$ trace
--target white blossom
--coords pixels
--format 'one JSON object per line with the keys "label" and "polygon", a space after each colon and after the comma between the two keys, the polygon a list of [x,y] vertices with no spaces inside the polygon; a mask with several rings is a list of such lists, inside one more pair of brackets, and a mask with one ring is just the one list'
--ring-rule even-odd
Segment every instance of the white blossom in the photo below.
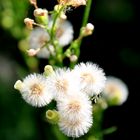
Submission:
{"label": "white blossom", "polygon": [[[61,19],[57,19],[56,26],[56,36],[55,36],[58,41],[59,45],[62,47],[63,47],[69,44],[73,39],[74,35],[73,36],[74,32],[73,27],[71,23],[69,22],[71,21]],[[49,22],[49,27],[52,28],[53,20],[52,22],[51,16]]]}
{"label": "white blossom", "polygon": [[94,95],[98,95],[103,89],[104,88],[106,79],[105,74],[103,71],[103,69],[99,68],[99,66],[90,62],[86,62],[88,63],[83,63],[77,64],[73,70],[74,75],[75,79],[80,82],[80,86],[81,90],[85,93],[90,97],[92,97]]}
{"label": "white blossom", "polygon": [[88,97],[84,94],[83,95],[80,91],[73,89],[70,91],[68,91],[72,93],[70,94],[69,95],[62,98],[57,102],[57,106],[59,113],[60,111],[61,116],[62,116],[67,119],[73,121],[76,119],[82,119],[92,115],[92,107],[91,102]]}
{"label": "white blossom", "polygon": [[120,79],[116,77],[112,76],[107,76],[107,78],[104,90],[103,91],[103,95],[107,100],[108,101],[112,103],[120,105],[122,104],[127,100],[128,96],[128,88],[126,84]]}
{"label": "white blossom", "polygon": [[58,100],[60,97],[60,99],[63,98],[63,97],[68,95],[72,93],[69,92],[69,90],[74,88],[78,88],[78,86],[76,82],[74,81],[73,76],[71,73],[72,72],[68,69],[62,68],[58,68],[55,72],[47,77],[47,83],[49,92],[53,93],[55,95],[55,99]]}
{"label": "white blossom", "polygon": [[50,103],[51,102],[53,98],[53,94],[50,94],[47,89],[47,86],[46,79],[43,75],[37,74],[32,74],[28,75],[23,81],[22,86],[20,89],[21,94],[23,98],[25,101],[33,106],[41,107],[46,105]]}
{"label": "white blossom", "polygon": [[73,121],[68,120],[64,118],[61,118],[60,122],[59,123],[59,127],[62,132],[69,137],[76,137],[76,138],[81,136],[87,133],[92,125],[92,117],[88,118],[85,118],[78,120],[77,119]]}
{"label": "white blossom", "polygon": [[57,29],[56,32],[56,38],[57,38],[59,43],[61,46],[65,46],[69,44],[73,39],[73,33],[74,33],[72,24],[67,20],[65,20],[63,21],[58,23]]}
{"label": "white blossom", "polygon": [[89,98],[85,95],[80,93],[76,93],[74,91],[72,96],[66,97],[62,99],[57,104],[58,111],[60,115],[60,119],[59,124],[58,124],[61,131],[66,135],[70,137],[79,137],[83,135],[89,131],[90,127],[91,127],[93,122],[92,115],[92,110],[91,101],[89,101]]}
{"label": "white blossom", "polygon": [[48,48],[42,46],[44,46],[46,42],[48,42],[50,38],[49,34],[45,31],[46,30],[40,27],[37,27],[33,29],[29,37],[29,45],[30,49],[36,49],[34,50],[39,49],[41,50],[36,54],[39,58],[48,58],[50,55],[50,53],[48,49]]}

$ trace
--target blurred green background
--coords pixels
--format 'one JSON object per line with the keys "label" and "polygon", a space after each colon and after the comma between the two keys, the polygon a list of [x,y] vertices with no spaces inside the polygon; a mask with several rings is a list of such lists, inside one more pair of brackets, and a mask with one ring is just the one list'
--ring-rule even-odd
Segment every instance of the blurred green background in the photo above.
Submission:
{"label": "blurred green background", "polygon": [[[105,140],[123,140],[128,139],[132,135],[134,140],[138,134],[138,130],[134,129],[139,120],[138,111],[134,108],[138,108],[139,96],[140,71],[139,30],[139,9],[138,2],[133,0],[93,0],[89,21],[94,24],[95,28],[93,35],[84,39],[81,48],[81,53],[79,61],[91,61],[100,65],[104,70],[107,75],[112,75],[120,78],[128,85],[129,91],[129,96],[127,102],[120,106],[108,108],[104,114],[103,125],[103,129],[114,125],[118,127],[117,131],[104,137]],[[0,0],[0,140],[50,140],[54,139],[59,140],[63,140],[65,137],[58,131],[57,127],[53,127],[44,121],[44,115],[46,108],[35,108],[25,103],[20,94],[12,87],[17,79],[21,79],[30,72],[28,66],[25,62],[23,54],[20,51],[18,47],[19,41],[25,37],[27,33],[23,20],[28,16],[32,16],[33,7],[29,5],[28,0]],[[77,36],[81,23],[82,17],[81,13],[84,11],[84,7],[82,6],[68,12],[68,18],[73,24],[75,32],[75,36]],[[57,2],[50,0],[38,0],[39,7],[46,8],[50,11]],[[48,63],[44,60],[40,60],[39,64],[40,72],[44,68],[42,67]],[[85,137],[80,139],[86,139]]]}

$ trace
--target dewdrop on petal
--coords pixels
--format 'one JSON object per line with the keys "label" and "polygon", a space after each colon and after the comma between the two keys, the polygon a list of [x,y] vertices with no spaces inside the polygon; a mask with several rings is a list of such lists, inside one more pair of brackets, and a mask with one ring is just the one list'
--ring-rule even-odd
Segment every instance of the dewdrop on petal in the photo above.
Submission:
{"label": "dewdrop on petal", "polygon": [[90,97],[95,96],[93,95],[97,95],[101,93],[105,85],[106,78],[105,76],[105,72],[104,74],[103,69],[99,68],[99,66],[90,62],[86,62],[88,63],[83,63],[77,64],[74,68],[72,72],[74,73],[75,77],[80,83],[80,87],[82,92],[86,94]]}
{"label": "dewdrop on petal", "polygon": [[128,88],[126,84],[120,79],[116,77],[112,76],[108,76],[107,79],[104,90],[103,91],[103,96],[107,101],[109,104],[110,105],[120,105],[122,104],[127,100],[128,96]]}
{"label": "dewdrop on petal", "polygon": [[20,91],[23,98],[26,102],[33,106],[40,107],[44,106],[48,104],[52,101],[53,97],[53,94],[50,94],[47,89],[46,79],[43,75],[37,74],[31,74],[29,75],[23,79],[22,86],[19,90]]}

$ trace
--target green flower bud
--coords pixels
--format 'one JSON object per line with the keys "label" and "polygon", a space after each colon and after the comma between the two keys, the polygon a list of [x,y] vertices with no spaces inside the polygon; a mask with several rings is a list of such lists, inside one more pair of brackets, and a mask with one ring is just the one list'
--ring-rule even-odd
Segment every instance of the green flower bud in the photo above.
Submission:
{"label": "green flower bud", "polygon": [[50,65],[46,65],[44,68],[44,75],[47,76],[53,73],[54,73],[53,67]]}
{"label": "green flower bud", "polygon": [[52,124],[57,124],[59,120],[59,113],[55,110],[47,110],[46,113],[46,117],[48,122]]}
{"label": "green flower bud", "polygon": [[17,80],[15,84],[14,83],[14,88],[20,91],[21,87],[22,89],[23,82],[21,80]]}
{"label": "green flower bud", "polygon": [[48,23],[48,11],[45,9],[38,8],[34,10],[34,16],[35,16],[38,23],[40,24],[47,25]]}

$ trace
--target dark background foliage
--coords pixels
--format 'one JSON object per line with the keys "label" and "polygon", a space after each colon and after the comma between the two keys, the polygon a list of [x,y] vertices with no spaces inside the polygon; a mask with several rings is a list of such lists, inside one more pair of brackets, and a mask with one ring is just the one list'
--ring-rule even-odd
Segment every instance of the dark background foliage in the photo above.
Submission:
{"label": "dark background foliage", "polygon": [[[81,54],[78,62],[84,61],[83,62],[91,61],[97,64],[104,69],[106,75],[110,75],[115,76],[123,80],[127,85],[129,90],[129,94],[128,99],[123,105],[119,106],[110,107],[105,111],[103,123],[103,128],[107,128],[111,126],[117,126],[118,130],[111,134],[105,136],[105,140],[126,140],[131,138],[136,139],[139,135],[139,123],[139,114],[138,116],[139,108],[139,102],[140,94],[139,96],[140,70],[140,53],[139,48],[140,44],[139,39],[139,34],[140,30],[139,23],[139,5],[137,1],[133,0],[93,0],[92,5],[89,21],[94,24],[95,28],[93,35],[85,38],[84,39],[81,46]],[[22,99],[20,95],[13,88],[14,82],[18,79],[20,79],[18,72],[19,71],[23,72],[22,68],[27,69],[21,54],[17,47],[19,39],[16,38],[11,35],[8,30],[5,30],[1,25],[0,30],[1,34],[0,35],[0,113],[0,139],[7,140],[38,140],[51,139],[46,132],[52,133],[48,130],[52,127],[48,124],[46,125],[41,119],[44,114],[42,113],[45,109],[40,109],[34,108],[26,104]],[[68,11],[68,19],[73,23],[75,32],[75,37],[77,37],[79,29],[81,24],[83,11],[84,11],[84,5],[75,9]],[[52,0],[39,0],[39,7],[43,7],[50,10],[56,2],[52,2]],[[32,6],[29,6],[30,10],[28,9],[26,10],[32,11]],[[45,66],[45,61],[43,61],[43,62]],[[42,128],[48,126],[44,129]]]}

